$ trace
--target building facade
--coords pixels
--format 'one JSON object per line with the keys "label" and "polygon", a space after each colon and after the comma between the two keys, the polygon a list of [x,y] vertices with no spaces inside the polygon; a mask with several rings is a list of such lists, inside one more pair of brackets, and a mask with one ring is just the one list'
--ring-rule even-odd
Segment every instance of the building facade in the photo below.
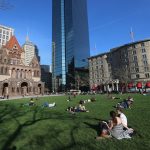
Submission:
{"label": "building facade", "polygon": [[[111,49],[112,61],[113,75],[114,77],[120,76],[119,80],[126,80],[127,82],[134,81],[145,81],[150,80],[150,39],[146,40],[138,41],[136,42],[127,44],[113,49]],[[119,72],[117,71],[120,70]],[[119,73],[116,73],[117,72]]]}
{"label": "building facade", "polygon": [[83,68],[88,66],[88,62],[85,60],[90,56],[89,39],[88,25],[87,12],[87,4],[86,0],[53,0],[52,9],[52,42],[52,69],[53,87],[53,91],[62,91],[69,90],[73,88],[75,88],[76,70],[78,68]]}
{"label": "building facade", "polygon": [[0,95],[5,97],[9,95],[10,96],[19,96],[34,95],[43,94],[44,90],[44,84],[45,83],[41,82],[41,76],[40,65],[35,55],[28,65],[25,64],[25,53],[24,51],[19,44],[15,36],[12,36],[10,40],[6,43],[6,45],[1,48],[0,51]]}
{"label": "building facade", "polygon": [[25,42],[23,46],[22,47],[25,53],[25,65],[27,65],[28,66],[35,55],[35,46],[30,40],[29,42],[29,38],[27,37]]}
{"label": "building facade", "polygon": [[95,90],[105,90],[110,87],[105,86],[107,83],[109,86],[110,81],[112,83],[115,81],[112,81],[112,77],[111,62],[111,54],[109,53],[105,53],[101,54],[88,58],[89,64],[89,74],[90,89]]}
{"label": "building facade", "polygon": [[4,45],[10,40],[11,36],[15,35],[14,34],[14,29],[12,28],[1,25],[0,26],[0,48]]}
{"label": "building facade", "polygon": [[[112,86],[111,82],[116,83],[119,79],[119,84],[121,87],[124,83],[126,86],[129,82],[134,84],[131,84],[135,86],[140,83],[143,88],[150,80],[150,39],[146,40],[143,40],[123,45],[119,47],[114,48],[110,50],[109,55],[110,61],[105,64],[108,64],[104,66],[103,70],[108,73],[107,77],[111,77],[110,78],[103,78],[103,74],[101,72],[98,80],[97,78],[97,68],[99,73],[100,71],[100,66],[101,66],[98,61],[99,61],[98,58],[102,55],[94,56],[90,58],[89,59],[90,81],[91,90],[94,84],[98,85],[105,84],[111,84],[111,88]],[[98,82],[100,81],[105,81],[103,82]]]}
{"label": "building facade", "polygon": [[52,92],[52,73],[50,71],[50,65],[41,65],[41,81],[45,83],[45,86],[44,93],[49,94]]}

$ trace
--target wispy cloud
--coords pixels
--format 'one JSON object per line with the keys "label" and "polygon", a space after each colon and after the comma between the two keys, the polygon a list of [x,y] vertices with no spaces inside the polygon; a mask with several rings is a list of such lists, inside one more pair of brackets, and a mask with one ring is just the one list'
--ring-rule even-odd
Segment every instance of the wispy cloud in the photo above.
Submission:
{"label": "wispy cloud", "polygon": [[127,18],[135,16],[139,14],[140,12],[139,11],[135,11],[135,12],[129,15],[122,17],[121,17],[117,19],[112,20],[98,26],[93,27],[89,30],[92,31],[99,30],[103,28],[107,27],[113,24],[115,24],[123,20],[126,20]]}

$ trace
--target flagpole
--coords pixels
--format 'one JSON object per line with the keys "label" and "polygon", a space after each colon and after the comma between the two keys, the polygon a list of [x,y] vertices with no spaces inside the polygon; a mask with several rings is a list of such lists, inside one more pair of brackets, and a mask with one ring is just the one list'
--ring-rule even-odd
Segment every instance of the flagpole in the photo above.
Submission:
{"label": "flagpole", "polygon": [[130,34],[132,42],[134,42],[134,34],[131,26],[130,33]]}

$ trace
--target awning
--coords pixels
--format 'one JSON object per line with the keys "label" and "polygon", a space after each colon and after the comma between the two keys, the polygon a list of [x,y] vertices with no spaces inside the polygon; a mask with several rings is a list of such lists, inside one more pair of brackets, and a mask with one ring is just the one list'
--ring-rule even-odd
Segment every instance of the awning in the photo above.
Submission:
{"label": "awning", "polygon": [[141,87],[142,89],[142,82],[138,82],[136,85],[136,87],[140,89]]}
{"label": "awning", "polygon": [[134,86],[133,83],[129,83],[128,86],[128,88],[132,88]]}
{"label": "awning", "polygon": [[97,86],[93,85],[91,89],[92,90],[96,90],[97,88]]}
{"label": "awning", "polygon": [[146,84],[146,88],[150,88],[150,82],[149,80]]}

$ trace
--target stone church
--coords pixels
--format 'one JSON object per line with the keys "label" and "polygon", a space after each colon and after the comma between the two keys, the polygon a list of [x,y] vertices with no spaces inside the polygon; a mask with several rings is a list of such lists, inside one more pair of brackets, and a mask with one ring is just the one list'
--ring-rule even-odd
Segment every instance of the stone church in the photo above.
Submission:
{"label": "stone church", "polygon": [[36,56],[35,55],[29,64],[30,65],[25,65],[25,53],[24,51],[19,44],[15,36],[12,36],[8,42],[7,41],[6,45],[1,48],[0,49],[0,96],[4,97],[11,96],[22,96],[35,95],[39,95],[44,93],[44,84],[45,83],[41,82],[41,72],[40,65]]}

